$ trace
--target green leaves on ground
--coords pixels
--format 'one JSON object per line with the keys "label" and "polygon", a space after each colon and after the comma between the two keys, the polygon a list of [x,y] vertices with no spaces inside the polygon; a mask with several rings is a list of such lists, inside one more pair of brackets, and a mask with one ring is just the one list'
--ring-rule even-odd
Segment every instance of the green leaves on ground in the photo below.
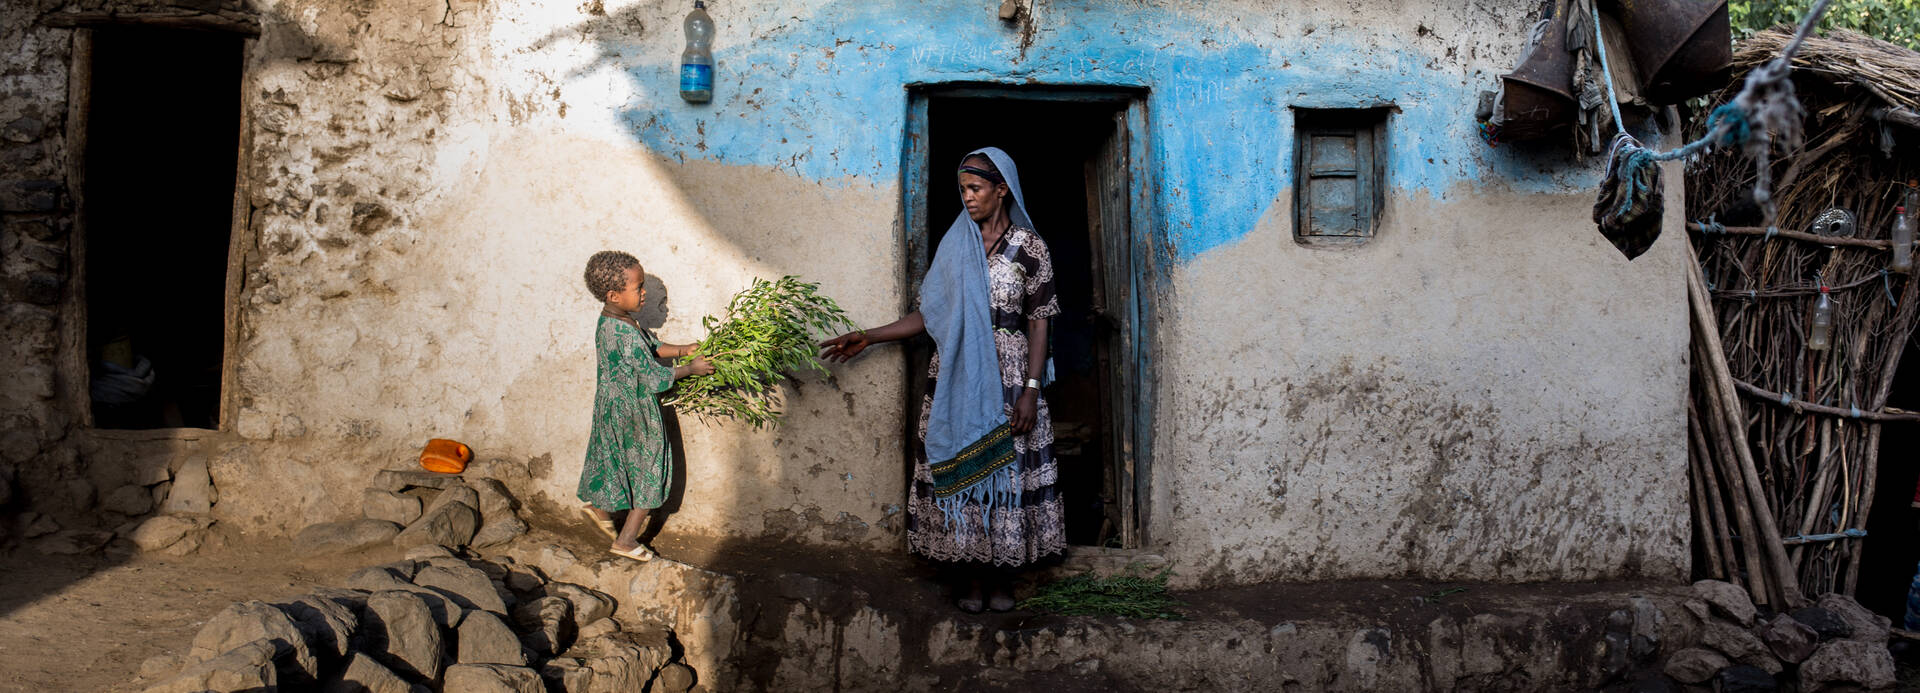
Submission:
{"label": "green leaves on ground", "polygon": [[1172,597],[1166,586],[1172,569],[1166,569],[1150,577],[1141,575],[1135,566],[1131,566],[1122,574],[1101,577],[1089,572],[1062,579],[1041,587],[1037,594],[1021,602],[1019,608],[1070,615],[1113,615],[1131,618],[1181,620],[1185,616],[1179,611],[1185,604]]}
{"label": "green leaves on ground", "polygon": [[[693,355],[706,357],[716,370],[712,375],[683,378],[666,401],[682,412],[705,418],[739,419],[757,428],[778,423],[782,415],[777,385],[791,372],[809,369],[826,376],[827,371],[817,360],[816,335],[830,335],[855,328],[834,300],[818,292],[819,286],[790,275],[771,282],[756,278],[751,286],[733,296],[722,320],[708,315],[701,320],[708,334]],[[693,360],[690,355],[677,361],[683,364]]]}

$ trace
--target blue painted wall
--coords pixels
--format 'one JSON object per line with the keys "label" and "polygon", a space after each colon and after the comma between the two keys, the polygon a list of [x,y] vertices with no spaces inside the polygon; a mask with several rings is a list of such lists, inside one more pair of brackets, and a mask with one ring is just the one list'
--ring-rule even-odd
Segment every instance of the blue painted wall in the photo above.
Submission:
{"label": "blue painted wall", "polygon": [[[1490,148],[1479,139],[1471,120],[1479,90],[1493,87],[1496,72],[1465,67],[1467,48],[1451,55],[1443,41],[1362,34],[1384,30],[1357,24],[1308,32],[1271,16],[1237,18],[1268,33],[1258,43],[1232,38],[1218,26],[1227,18],[1121,2],[1047,3],[1027,46],[1018,25],[997,20],[993,3],[926,3],[895,0],[855,0],[799,12],[758,3],[726,2],[712,9],[722,28],[716,43],[716,95],[712,104],[688,105],[677,97],[677,56],[628,44],[606,46],[613,65],[630,79],[636,95],[620,115],[634,138],[660,153],[681,159],[778,168],[835,186],[856,181],[888,185],[899,178],[908,84],[952,82],[1146,87],[1161,216],[1176,260],[1186,260],[1247,235],[1290,182],[1292,106],[1330,108],[1396,105],[1390,121],[1389,194],[1446,196],[1484,192],[1567,193],[1590,186],[1596,171],[1566,159],[1563,146],[1529,152],[1510,147]],[[1496,38],[1504,54],[1479,61],[1506,66],[1519,48]],[[1517,14],[1498,21],[1518,34],[1526,18]],[[729,24],[755,28],[751,37],[726,31]],[[668,31],[680,38],[678,17]]]}

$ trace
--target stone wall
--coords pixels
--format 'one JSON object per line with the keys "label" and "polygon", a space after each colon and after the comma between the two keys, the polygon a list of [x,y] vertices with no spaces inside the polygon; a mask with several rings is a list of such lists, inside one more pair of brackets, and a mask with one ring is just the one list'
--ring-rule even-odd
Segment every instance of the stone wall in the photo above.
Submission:
{"label": "stone wall", "polygon": [[5,315],[0,328],[0,394],[0,490],[0,503],[38,498],[56,504],[70,499],[82,507],[93,503],[92,490],[59,483],[79,476],[78,461],[71,446],[61,444],[67,439],[72,420],[58,399],[64,383],[56,364],[62,340],[60,313],[68,298],[73,200],[67,188],[67,91],[71,32],[37,28],[35,19],[45,3],[17,2],[0,6],[0,38],[9,48],[0,59],[0,309]]}
{"label": "stone wall", "polygon": [[[669,341],[686,341],[752,277],[797,274],[819,282],[865,325],[884,324],[907,307],[901,197],[907,85],[948,82],[1094,85],[1145,90],[1157,226],[1141,230],[1157,261],[1143,280],[1156,304],[1153,511],[1146,550],[1166,555],[1189,584],[1377,576],[1521,580],[1680,575],[1686,559],[1682,398],[1686,386],[1677,225],[1646,257],[1628,265],[1585,222],[1599,168],[1555,146],[1486,148],[1470,123],[1476,95],[1510,66],[1529,1],[1307,7],[1244,3],[1037,4],[1022,22],[1001,23],[992,4],[931,7],[909,2],[716,2],[718,85],[713,105],[687,106],[674,93],[682,3],[284,0],[259,4],[262,34],[246,48],[241,284],[222,429],[150,435],[92,431],[71,424],[86,405],[60,363],[73,293],[61,264],[69,221],[62,139],[70,34],[32,21],[59,6],[10,7],[3,118],[8,171],[5,240],[7,345],[25,366],[5,373],[5,454],[37,507],[73,510],[133,486],[151,489],[201,460],[213,481],[212,516],[246,528],[279,533],[358,513],[359,490],[377,469],[407,465],[427,437],[459,438],[533,507],[569,517],[592,393],[592,299],[578,285],[583,258],[605,247],[636,252],[650,272],[650,318]],[[668,530],[888,551],[901,547],[905,378],[897,351],[881,350],[824,378],[802,377],[789,392],[790,421],[775,430],[681,420],[685,496]],[[1391,103],[1388,209],[1374,243],[1340,250],[1291,243],[1292,107],[1374,106]]]}

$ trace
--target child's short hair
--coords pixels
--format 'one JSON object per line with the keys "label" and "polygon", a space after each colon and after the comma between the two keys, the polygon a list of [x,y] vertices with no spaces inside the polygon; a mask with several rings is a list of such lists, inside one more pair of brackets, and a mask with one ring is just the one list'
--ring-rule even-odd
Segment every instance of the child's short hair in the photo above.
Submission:
{"label": "child's short hair", "polygon": [[[625,269],[641,267],[639,261],[632,255],[619,251],[600,251],[591,256],[587,263],[584,275],[586,286],[595,299],[605,301],[607,293],[625,290]],[[644,281],[644,270],[641,275]]]}

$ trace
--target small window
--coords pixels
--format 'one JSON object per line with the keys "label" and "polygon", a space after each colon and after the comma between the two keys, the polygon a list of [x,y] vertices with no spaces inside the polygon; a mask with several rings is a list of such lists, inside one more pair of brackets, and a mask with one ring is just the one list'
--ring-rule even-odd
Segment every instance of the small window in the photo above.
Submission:
{"label": "small window", "polygon": [[1295,109],[1295,164],[1294,173],[1295,241],[1305,244],[1361,243],[1373,236],[1384,205],[1386,146],[1385,131],[1387,108],[1367,109]]}

